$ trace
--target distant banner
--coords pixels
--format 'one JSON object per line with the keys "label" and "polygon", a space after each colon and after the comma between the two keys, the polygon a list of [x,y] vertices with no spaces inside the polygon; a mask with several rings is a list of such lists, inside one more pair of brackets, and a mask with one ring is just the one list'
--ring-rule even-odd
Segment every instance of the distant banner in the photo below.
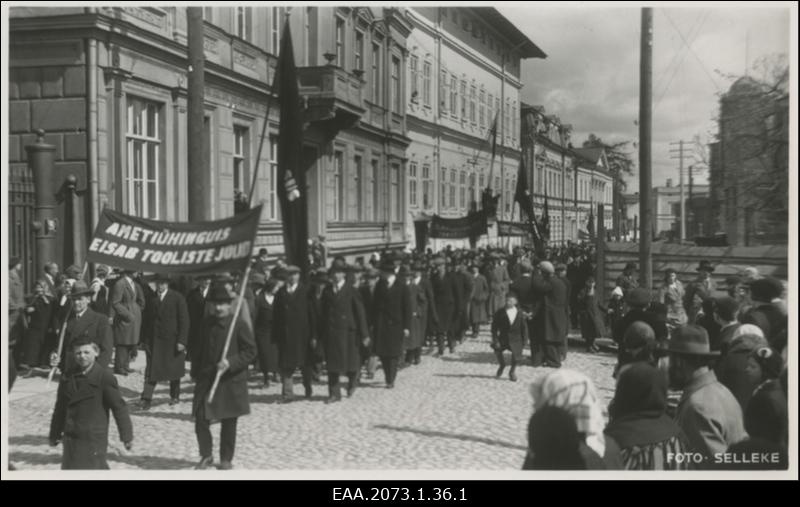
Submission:
{"label": "distant banner", "polygon": [[429,232],[429,237],[434,238],[456,239],[467,238],[474,238],[486,234],[488,229],[487,222],[487,215],[485,211],[481,210],[465,217],[453,219],[449,219],[434,215],[431,221]]}
{"label": "distant banner", "polygon": [[228,271],[244,270],[251,258],[261,212],[261,205],[245,212],[222,220],[206,222],[170,222],[149,220],[127,215],[104,208],[89,247],[87,257],[88,262],[100,263],[119,268],[147,272],[182,274],[209,274]]}
{"label": "distant banner", "polygon": [[530,235],[530,227],[528,224],[503,221],[497,221],[498,229],[498,236],[517,237],[526,237]]}

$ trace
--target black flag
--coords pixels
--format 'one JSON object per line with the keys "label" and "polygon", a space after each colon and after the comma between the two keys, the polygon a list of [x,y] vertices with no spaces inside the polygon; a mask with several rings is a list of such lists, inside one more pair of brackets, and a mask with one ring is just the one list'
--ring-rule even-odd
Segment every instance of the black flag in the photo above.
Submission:
{"label": "black flag", "polygon": [[518,173],[514,200],[519,204],[521,213],[527,217],[528,222],[533,238],[535,250],[538,255],[542,256],[544,252],[544,241],[540,233],[535,217],[531,196],[528,188],[527,177],[523,158],[521,158]]}
{"label": "black flag", "polygon": [[308,236],[307,215],[306,176],[302,163],[303,141],[303,118],[289,22],[285,22],[281,40],[277,68],[273,83],[280,105],[279,136],[277,164],[277,193],[281,209],[285,255],[287,263],[300,267],[305,274],[308,267]]}

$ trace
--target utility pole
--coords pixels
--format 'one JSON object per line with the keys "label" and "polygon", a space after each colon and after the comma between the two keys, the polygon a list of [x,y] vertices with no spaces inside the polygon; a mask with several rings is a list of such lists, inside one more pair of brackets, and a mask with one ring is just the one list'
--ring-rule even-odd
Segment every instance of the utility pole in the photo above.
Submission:
{"label": "utility pole", "polygon": [[188,71],[188,98],[187,102],[188,142],[188,221],[205,221],[211,218],[211,200],[209,196],[211,181],[205,131],[204,76],[204,25],[202,7],[187,7]]}
{"label": "utility pole", "polygon": [[644,7],[641,14],[640,71],[639,148],[640,190],[640,238],[639,249],[641,269],[640,283],[646,288],[652,291],[652,255],[651,251],[652,237],[652,213],[651,190],[652,184],[651,161],[652,103],[652,67],[653,17],[652,8]]}
{"label": "utility pole", "polygon": [[676,143],[670,143],[670,146],[678,146],[678,150],[671,149],[669,154],[674,155],[669,158],[679,160],[679,177],[680,199],[680,226],[679,233],[680,242],[683,243],[686,238],[686,213],[684,187],[684,173],[683,169],[684,151],[684,141],[681,140]]}

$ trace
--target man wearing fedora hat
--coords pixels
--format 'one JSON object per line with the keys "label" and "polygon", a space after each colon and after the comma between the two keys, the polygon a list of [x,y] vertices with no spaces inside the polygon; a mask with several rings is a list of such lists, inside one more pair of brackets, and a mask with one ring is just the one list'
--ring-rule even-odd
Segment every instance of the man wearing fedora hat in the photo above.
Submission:
{"label": "man wearing fedora hat", "polygon": [[[192,413],[195,419],[195,428],[201,459],[195,469],[207,469],[213,462],[213,443],[210,427],[211,421],[221,421],[220,446],[220,470],[231,470],[235,447],[237,422],[239,417],[250,413],[247,380],[247,368],[256,356],[256,347],[250,326],[240,319],[233,322],[233,297],[222,282],[214,282],[206,299],[213,305],[213,313],[204,320],[200,348],[191,365],[191,372],[195,385]],[[209,400],[210,391],[218,371],[222,374],[214,398]],[[227,355],[222,356],[230,326],[234,326]]]}
{"label": "man wearing fedora hat", "polygon": [[677,408],[676,421],[687,437],[692,448],[706,457],[705,465],[712,465],[715,453],[724,453],[728,447],[747,437],[743,423],[742,409],[733,394],[722,384],[718,381],[714,371],[710,368],[711,360],[719,356],[719,352],[711,351],[709,338],[705,329],[696,325],[688,325],[676,329],[671,338],[664,348],[669,355],[669,375],[671,386],[675,389],[684,391]]}
{"label": "man wearing fedora hat", "polygon": [[72,311],[66,326],[62,353],[63,357],[59,358],[55,353],[51,359],[51,366],[62,360],[62,371],[70,371],[75,365],[72,350],[72,342],[83,338],[87,338],[98,346],[97,364],[104,368],[108,368],[111,361],[111,357],[114,346],[112,334],[107,317],[90,309],[91,298],[94,293],[83,281],[79,280],[73,285],[70,295],[72,302]]}
{"label": "man wearing fedora hat", "polygon": [[430,279],[436,310],[437,319],[431,329],[436,336],[439,356],[444,353],[445,336],[448,342],[450,352],[454,353],[455,349],[458,323],[460,319],[459,311],[461,307],[462,295],[458,281],[455,274],[446,270],[446,261],[442,256],[434,258],[433,262],[435,269]]}
{"label": "man wearing fedora hat", "polygon": [[186,347],[188,342],[189,316],[185,299],[180,293],[169,288],[170,279],[168,275],[162,273],[153,276],[156,286],[156,296],[153,300],[151,335],[143,337],[147,359],[144,390],[141,396],[143,410],[149,410],[157,381],[169,381],[170,405],[178,404],[180,395],[180,379],[184,376]]}
{"label": "man wearing fedora hat", "polygon": [[555,267],[548,261],[542,261],[539,266],[542,275],[534,277],[531,288],[535,295],[542,301],[531,324],[535,327],[534,335],[539,342],[539,347],[531,346],[534,366],[543,366],[555,368],[560,368],[562,359],[562,349],[568,330],[567,308],[569,300],[567,294],[567,287],[563,280],[555,275]]}
{"label": "man wearing fedora hat", "polygon": [[683,301],[689,323],[696,323],[696,319],[702,308],[703,301],[716,295],[716,284],[711,276],[715,269],[712,265],[710,261],[704,259],[700,261],[699,265],[696,269],[698,276],[696,280],[687,287]]}
{"label": "man wearing fedora hat", "polygon": [[111,304],[110,317],[113,322],[112,326],[115,347],[114,374],[126,375],[134,371],[130,367],[131,354],[140,340],[142,312],[145,306],[145,297],[143,289],[133,281],[134,270],[123,269],[123,275],[114,285],[111,292]]}
{"label": "man wearing fedora hat", "polygon": [[404,341],[410,336],[411,320],[411,311],[410,292],[403,279],[395,274],[394,263],[384,262],[381,268],[382,278],[377,287],[375,296],[376,314],[375,351],[381,361],[385,376],[386,387],[390,389],[394,387],[399,361],[403,353]]}

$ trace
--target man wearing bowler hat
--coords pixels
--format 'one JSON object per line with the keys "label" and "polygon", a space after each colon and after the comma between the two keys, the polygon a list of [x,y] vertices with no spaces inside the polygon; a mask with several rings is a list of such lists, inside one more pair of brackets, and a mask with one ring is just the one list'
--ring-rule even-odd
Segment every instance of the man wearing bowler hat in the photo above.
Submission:
{"label": "man wearing bowler hat", "polygon": [[147,360],[144,389],[142,395],[142,409],[149,410],[156,383],[162,381],[169,381],[170,405],[178,404],[180,395],[180,379],[184,376],[185,359],[189,328],[189,315],[185,299],[180,293],[169,288],[170,277],[164,273],[154,275],[153,279],[156,285],[156,296],[153,300],[154,308],[152,314],[152,334],[144,337]]}
{"label": "man wearing bowler hat", "polygon": [[711,360],[719,356],[719,352],[711,351],[707,330],[694,324],[676,329],[664,350],[669,354],[669,375],[671,386],[675,389],[684,391],[677,409],[676,421],[687,437],[694,451],[702,453],[706,460],[700,467],[713,465],[715,453],[724,453],[728,447],[746,438],[741,407],[732,393],[718,381],[714,371],[710,368]]}
{"label": "man wearing bowler hat", "polygon": [[[213,314],[205,319],[198,351],[191,365],[191,374],[195,381],[195,386],[192,413],[195,419],[195,429],[201,457],[196,469],[205,469],[213,464],[213,443],[210,427],[212,421],[221,421],[220,446],[220,470],[231,470],[234,455],[238,417],[249,414],[250,410],[247,384],[248,366],[256,357],[256,348],[251,328],[240,319],[236,320],[227,355],[222,357],[229,328],[232,324],[234,310],[232,304],[234,299],[223,283],[214,282],[206,299],[213,305]],[[218,371],[221,375],[214,398],[208,397]]]}

